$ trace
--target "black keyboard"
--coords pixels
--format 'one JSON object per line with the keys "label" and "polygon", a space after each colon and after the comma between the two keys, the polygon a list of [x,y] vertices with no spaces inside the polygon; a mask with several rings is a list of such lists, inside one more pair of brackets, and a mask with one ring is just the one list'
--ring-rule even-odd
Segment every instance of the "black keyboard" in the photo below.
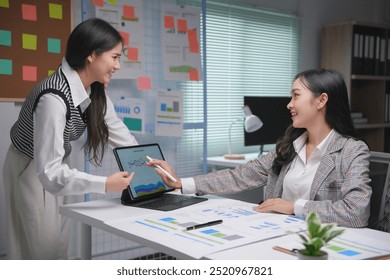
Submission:
{"label": "black keyboard", "polygon": [[157,210],[168,211],[176,209],[187,206],[207,200],[207,198],[179,195],[174,195],[166,194],[154,199],[140,202],[133,204],[132,205],[132,206],[144,208]]}

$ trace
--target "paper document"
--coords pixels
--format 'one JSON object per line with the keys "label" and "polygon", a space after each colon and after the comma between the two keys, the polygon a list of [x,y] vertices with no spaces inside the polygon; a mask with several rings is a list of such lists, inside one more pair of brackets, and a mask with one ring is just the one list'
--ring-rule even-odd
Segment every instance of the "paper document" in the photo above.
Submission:
{"label": "paper document", "polygon": [[[155,214],[142,217],[125,219],[107,222],[107,224],[119,230],[135,234],[151,241],[162,244],[167,247],[181,252],[193,258],[199,258],[215,252],[239,246],[266,239],[284,235],[292,232],[296,232],[305,229],[305,222],[295,217],[286,215],[258,213],[252,210],[253,204],[242,202],[226,205],[226,200],[222,199],[195,206],[183,208],[179,210]],[[223,219],[223,223],[208,227],[204,227],[187,232],[186,228],[196,224],[200,224],[219,219]]]}
{"label": "paper document", "polygon": [[[390,254],[390,245],[389,240],[385,240],[375,239],[355,230],[357,229],[351,230],[347,228],[342,235],[332,240],[326,245],[323,248],[323,250],[329,253],[329,259],[336,259],[353,260],[364,259],[386,255]],[[301,239],[297,236],[286,242],[281,243],[283,244],[278,244],[278,246],[291,250],[292,249],[302,249],[303,247]]]}

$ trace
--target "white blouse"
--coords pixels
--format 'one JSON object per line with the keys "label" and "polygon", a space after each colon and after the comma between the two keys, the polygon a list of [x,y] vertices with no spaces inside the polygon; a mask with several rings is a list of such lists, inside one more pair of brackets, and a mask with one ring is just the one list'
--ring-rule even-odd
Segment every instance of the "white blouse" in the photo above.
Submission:
{"label": "white blouse", "polygon": [[[63,100],[58,96],[54,94],[45,94],[40,99],[34,113],[34,159],[36,167],[37,175],[45,189],[55,195],[76,195],[88,193],[105,193],[105,183],[107,177],[93,175],[70,168],[63,160],[64,153],[63,142],[63,134],[66,122],[66,106]],[[109,131],[109,147],[114,147],[138,144],[136,140],[125,125],[117,116],[113,104],[107,95],[107,110],[105,118]],[[81,110],[85,111],[91,101],[82,83],[78,74],[68,64],[64,58],[62,64],[62,69],[69,83],[73,100],[76,107],[80,105]]]}
{"label": "white blouse", "polygon": [[289,170],[286,174],[283,183],[283,188],[282,199],[289,201],[294,203],[294,212],[297,217],[302,217],[302,211],[305,204],[309,197],[312,183],[322,157],[325,153],[334,133],[332,129],[331,131],[325,138],[313,151],[308,159],[306,159],[306,150],[307,132],[304,133],[293,142],[294,148],[297,154],[292,163]]}

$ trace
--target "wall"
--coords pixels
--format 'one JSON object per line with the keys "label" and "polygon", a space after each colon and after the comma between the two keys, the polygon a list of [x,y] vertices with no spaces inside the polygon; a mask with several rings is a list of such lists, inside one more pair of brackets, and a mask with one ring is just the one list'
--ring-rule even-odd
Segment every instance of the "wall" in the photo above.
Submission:
{"label": "wall", "polygon": [[[365,0],[303,0],[231,0],[243,4],[248,4],[280,10],[287,11],[294,13],[301,17],[301,30],[302,54],[301,69],[315,68],[320,66],[320,35],[321,27],[326,24],[345,21],[353,19],[361,22],[386,23],[390,25],[390,5],[387,0],[373,0],[369,1]],[[7,103],[0,103],[0,131],[4,133],[0,133],[0,166],[2,167],[10,141],[8,133],[19,112],[21,104]],[[5,238],[5,213],[4,204],[3,175],[1,167],[0,172],[0,256],[5,254],[6,243]],[[77,25],[81,20],[81,0],[73,0],[73,26]],[[76,158],[75,161],[83,161]]]}

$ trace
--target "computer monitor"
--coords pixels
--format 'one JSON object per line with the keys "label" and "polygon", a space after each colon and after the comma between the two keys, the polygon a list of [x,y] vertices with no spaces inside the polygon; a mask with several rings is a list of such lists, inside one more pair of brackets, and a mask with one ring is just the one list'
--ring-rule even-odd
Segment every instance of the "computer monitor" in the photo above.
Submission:
{"label": "computer monitor", "polygon": [[249,106],[253,114],[259,117],[263,121],[263,126],[257,131],[250,133],[244,132],[244,145],[249,146],[260,145],[262,150],[262,146],[268,144],[275,144],[278,138],[283,135],[286,129],[292,122],[290,113],[286,106],[291,101],[291,97],[287,97],[249,96],[244,96],[244,104]]}

